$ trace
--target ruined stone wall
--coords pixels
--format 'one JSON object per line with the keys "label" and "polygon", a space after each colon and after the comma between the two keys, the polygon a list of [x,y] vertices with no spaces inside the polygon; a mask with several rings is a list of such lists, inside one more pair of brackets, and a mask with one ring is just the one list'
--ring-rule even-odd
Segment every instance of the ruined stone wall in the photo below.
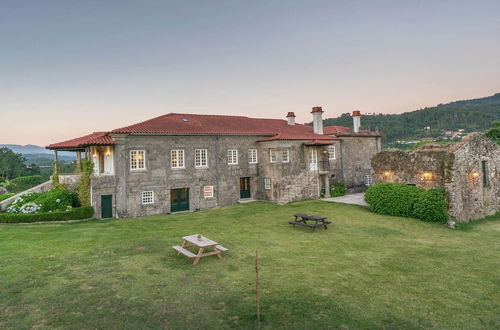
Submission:
{"label": "ruined stone wall", "polygon": [[443,149],[426,150],[407,152],[400,150],[387,150],[379,153],[372,157],[373,179],[373,183],[384,182],[389,182],[409,184],[428,189],[431,188],[444,188],[445,183],[450,179],[454,156]]}
{"label": "ruined stone wall", "polygon": [[[414,185],[424,188],[441,188],[445,190],[449,208],[448,212],[450,216],[460,221],[483,218],[500,210],[500,147],[479,133],[472,133],[456,144],[451,146],[430,146],[408,152],[397,150],[387,150],[379,153],[372,158],[373,175],[374,183],[381,182],[394,182]],[[488,185],[483,185],[482,161],[486,161],[488,165]]]}
{"label": "ruined stone wall", "polygon": [[371,175],[371,158],[379,152],[379,143],[380,137],[347,136],[342,137],[341,148],[341,166],[343,174],[343,179],[342,179],[351,192],[363,191],[366,189],[365,182],[365,175]]}
{"label": "ruined stone wall", "polygon": [[[454,168],[452,176],[446,187],[448,194],[450,209],[450,215],[458,220],[463,221],[482,218],[500,211],[500,147],[492,142],[481,134],[474,134],[466,137],[461,144],[451,150],[455,156]],[[484,186],[483,181],[482,161],[486,161],[488,169],[487,178],[488,184]]]}

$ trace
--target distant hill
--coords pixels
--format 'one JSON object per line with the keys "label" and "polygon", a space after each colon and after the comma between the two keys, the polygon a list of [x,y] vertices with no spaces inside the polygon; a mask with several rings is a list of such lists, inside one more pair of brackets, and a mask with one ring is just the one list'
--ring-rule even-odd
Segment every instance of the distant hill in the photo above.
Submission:
{"label": "distant hill", "polygon": [[[0,148],[5,147],[11,149],[13,152],[22,154],[25,158],[29,159],[42,158],[53,158],[53,151],[44,148],[40,146],[28,144],[29,145],[5,144],[0,144]],[[72,160],[76,159],[76,154],[72,152],[60,152],[58,153],[60,160]]]}
{"label": "distant hill", "polygon": [[[383,143],[385,146],[390,145],[399,140],[416,140],[428,137],[434,138],[439,137],[450,136],[450,132],[463,129],[464,133],[475,131],[483,131],[489,128],[494,120],[500,120],[500,92],[492,96],[482,98],[452,102],[447,104],[440,104],[436,106],[399,114],[363,114],[361,121],[362,128],[373,130],[377,129],[383,135]],[[344,113],[340,117],[325,119],[324,126],[333,125],[352,127],[352,119],[349,113]]]}

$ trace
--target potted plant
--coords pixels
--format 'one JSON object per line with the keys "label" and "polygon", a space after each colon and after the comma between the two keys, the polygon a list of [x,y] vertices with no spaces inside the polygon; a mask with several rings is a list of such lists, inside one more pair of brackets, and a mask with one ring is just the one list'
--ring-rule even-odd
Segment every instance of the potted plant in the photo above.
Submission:
{"label": "potted plant", "polygon": [[199,233],[197,236],[197,239],[198,241],[202,241],[202,237]]}

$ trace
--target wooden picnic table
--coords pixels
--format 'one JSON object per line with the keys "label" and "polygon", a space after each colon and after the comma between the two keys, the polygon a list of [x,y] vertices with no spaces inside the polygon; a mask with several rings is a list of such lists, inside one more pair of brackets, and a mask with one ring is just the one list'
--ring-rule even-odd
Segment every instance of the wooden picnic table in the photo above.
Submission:
{"label": "wooden picnic table", "polygon": [[[303,226],[308,227],[313,229],[314,232],[317,227],[324,227],[324,229],[328,229],[327,225],[333,223],[330,221],[326,221],[327,217],[317,216],[310,214],[296,213],[295,215],[294,213],[295,220],[292,220],[288,222],[288,223],[293,225],[295,228],[295,225]],[[309,223],[306,221],[313,221],[316,223]]]}
{"label": "wooden picnic table", "polygon": [[[222,257],[222,252],[228,251],[228,249],[218,244],[218,243],[203,236],[198,240],[198,234],[188,236],[184,236],[182,246],[172,246],[172,248],[178,252],[178,255],[182,254],[189,258],[194,258],[193,265],[198,264],[200,259],[207,256],[216,255],[220,260]],[[198,249],[197,254],[193,253],[186,249],[191,247],[197,247]],[[212,250],[208,252],[205,252],[206,249]]]}

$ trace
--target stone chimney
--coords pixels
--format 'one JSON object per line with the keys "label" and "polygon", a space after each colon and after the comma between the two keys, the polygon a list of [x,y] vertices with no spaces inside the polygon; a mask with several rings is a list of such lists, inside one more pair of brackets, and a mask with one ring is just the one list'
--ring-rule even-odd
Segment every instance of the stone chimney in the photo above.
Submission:
{"label": "stone chimney", "polygon": [[288,125],[294,126],[295,124],[295,117],[296,117],[294,113],[295,112],[288,112],[287,116],[286,116],[288,123]]}
{"label": "stone chimney", "polygon": [[313,120],[313,125],[314,133],[323,135],[323,126],[322,117],[323,111],[321,107],[314,107],[312,108]]}
{"label": "stone chimney", "polygon": [[353,129],[354,133],[358,133],[361,125],[360,124],[361,115],[360,111],[353,111],[352,115],[353,119]]}

